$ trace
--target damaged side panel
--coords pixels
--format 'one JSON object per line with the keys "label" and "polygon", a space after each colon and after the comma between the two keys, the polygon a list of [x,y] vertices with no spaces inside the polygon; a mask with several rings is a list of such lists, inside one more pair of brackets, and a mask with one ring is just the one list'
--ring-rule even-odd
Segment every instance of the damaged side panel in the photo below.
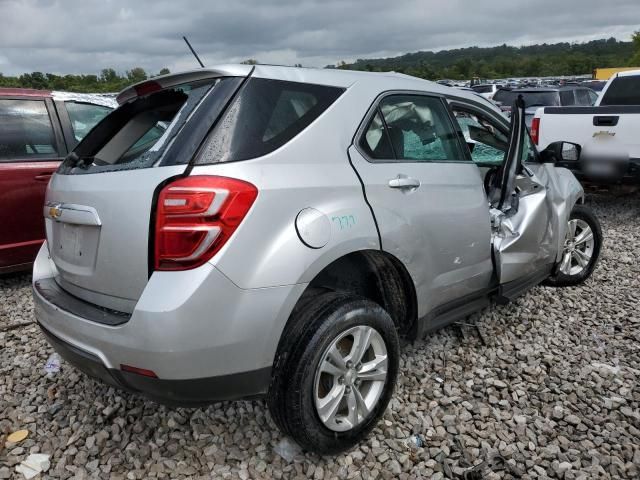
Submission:
{"label": "damaged side panel", "polygon": [[550,164],[542,164],[541,167],[545,170],[548,177],[549,189],[548,200],[552,207],[553,215],[550,230],[557,232],[553,237],[556,255],[555,260],[556,262],[560,261],[562,255],[567,229],[570,214],[575,205],[582,202],[584,198],[584,190],[580,183],[570,171],[564,168],[558,168]]}
{"label": "damaged side panel", "polygon": [[515,213],[505,213],[496,209],[491,209],[492,235],[496,273],[500,284],[504,284],[528,277],[546,268],[560,259],[566,233],[566,227],[571,209],[584,193],[579,183],[569,171],[550,164],[527,165],[527,172],[516,179],[518,201]]}

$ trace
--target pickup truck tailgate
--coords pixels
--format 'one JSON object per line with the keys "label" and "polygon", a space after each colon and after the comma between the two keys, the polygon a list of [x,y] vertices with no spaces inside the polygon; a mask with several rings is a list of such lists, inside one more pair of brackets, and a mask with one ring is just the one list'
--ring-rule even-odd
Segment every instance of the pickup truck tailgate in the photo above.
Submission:
{"label": "pickup truck tailgate", "polygon": [[602,107],[546,107],[538,110],[536,116],[540,118],[538,147],[542,150],[555,141],[565,141],[579,144],[585,149],[597,148],[599,150],[609,149],[613,151],[627,153],[630,159],[640,159],[640,138],[638,134],[640,130],[640,106],[606,106]]}

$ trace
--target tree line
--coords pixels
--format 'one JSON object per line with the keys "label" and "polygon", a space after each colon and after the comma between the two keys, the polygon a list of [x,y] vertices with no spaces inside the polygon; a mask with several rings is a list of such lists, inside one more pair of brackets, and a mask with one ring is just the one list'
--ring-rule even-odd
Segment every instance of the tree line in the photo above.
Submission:
{"label": "tree line", "polygon": [[614,38],[596,40],[583,43],[568,43],[546,44],[515,47],[504,44],[499,46],[486,48],[475,47],[438,51],[421,51],[390,58],[366,59],[359,59],[353,63],[340,62],[336,65],[329,65],[328,68],[335,68],[371,71],[394,71],[428,79],[469,79],[473,77],[492,78],[565,76],[591,74],[595,68],[633,66],[640,66],[640,31],[634,34],[631,42],[619,41]]}
{"label": "tree line", "polygon": [[[630,42],[620,41],[614,38],[604,39],[581,43],[563,43],[534,45],[519,47],[504,45],[489,48],[473,47],[435,52],[421,51],[390,58],[360,59],[353,63],[340,62],[336,65],[328,65],[327,68],[335,68],[374,71],[395,71],[427,79],[447,78],[452,79],[528,77],[534,77],[589,74],[596,68],[630,66],[640,66],[640,31],[634,33]],[[163,68],[156,74],[148,74],[141,66],[121,73],[112,68],[105,68],[98,74],[62,75],[38,72],[27,73],[17,76],[5,76],[0,72],[0,87],[12,87],[84,92],[117,92],[129,85],[156,76],[170,73],[168,68]],[[241,63],[258,64],[258,60],[250,59]]]}
{"label": "tree line", "polygon": [[99,75],[91,74],[84,74],[76,75],[72,74],[62,75],[38,72],[27,73],[17,76],[5,76],[0,73],[0,87],[32,88],[38,89],[68,91],[88,93],[118,92],[127,86],[156,76],[170,73],[169,69],[163,68],[156,74],[148,74],[142,67],[136,67],[121,74],[112,68],[102,69]]}

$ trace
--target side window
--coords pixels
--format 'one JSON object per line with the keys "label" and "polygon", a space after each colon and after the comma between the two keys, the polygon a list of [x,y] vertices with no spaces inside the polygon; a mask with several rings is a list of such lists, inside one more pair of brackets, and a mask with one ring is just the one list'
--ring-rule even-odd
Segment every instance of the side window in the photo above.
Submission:
{"label": "side window", "polygon": [[40,100],[20,100],[0,99],[0,160],[49,158],[58,156],[54,132],[44,101]]}
{"label": "side window", "polygon": [[92,128],[109,113],[110,113],[112,109],[108,107],[85,103],[66,101],[65,105],[70,118],[72,128],[74,136],[77,141],[81,141]]}
{"label": "side window", "polygon": [[524,143],[522,153],[522,163],[537,163],[537,158],[535,148],[530,138],[528,130],[525,134]]}
{"label": "side window", "polygon": [[598,97],[598,94],[594,91],[589,89],[588,94],[590,100],[589,105],[594,105]]}
{"label": "side window", "polygon": [[577,103],[578,105],[587,106],[592,104],[592,103],[587,90],[585,89],[577,89],[576,92]]}
{"label": "side window", "polygon": [[[383,99],[379,106],[379,110],[382,114],[387,128],[386,132],[397,160],[432,162],[435,161],[464,161],[465,157],[461,150],[457,134],[452,125],[446,108],[439,98],[416,95],[392,95]],[[368,133],[372,134],[371,127],[375,130],[375,116]]]}
{"label": "side window", "polygon": [[364,135],[360,141],[360,145],[370,158],[375,159],[395,159],[395,155],[390,142],[389,136],[384,126],[384,123],[378,110],[372,119]]}
{"label": "side window", "polygon": [[286,81],[252,78],[247,83],[219,121],[207,141],[200,162],[205,163],[213,163],[251,159],[265,155],[283,146],[304,130],[324,112],[344,92],[342,88]]}
{"label": "side window", "polygon": [[477,114],[470,110],[454,109],[454,115],[462,131],[471,154],[472,160],[478,164],[491,165],[501,165],[504,161],[508,145],[508,136],[502,132],[496,124]]}

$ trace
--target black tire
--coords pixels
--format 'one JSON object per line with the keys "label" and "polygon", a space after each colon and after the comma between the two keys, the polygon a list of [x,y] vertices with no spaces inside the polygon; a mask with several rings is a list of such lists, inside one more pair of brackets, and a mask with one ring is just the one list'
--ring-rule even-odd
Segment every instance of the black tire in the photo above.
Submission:
{"label": "black tire", "polygon": [[[397,377],[399,357],[399,342],[395,326],[388,313],[377,304],[367,299],[347,294],[326,291],[305,300],[303,308],[295,308],[288,329],[284,332],[274,364],[273,377],[267,400],[273,419],[283,432],[289,435],[305,449],[323,455],[336,454],[352,447],[367,436],[382,416],[393,393]],[[350,328],[362,325],[374,328],[383,339],[387,352],[387,374],[379,400],[370,413],[360,423],[350,430],[342,432],[333,431],[323,424],[317,412],[314,401],[314,386],[316,369],[325,351],[338,336]]]}
{"label": "black tire", "polygon": [[559,287],[574,286],[582,284],[591,276],[599,258],[602,244],[602,233],[600,224],[597,218],[589,208],[583,205],[576,205],[570,215],[570,220],[578,219],[587,223],[593,233],[594,241],[593,252],[590,261],[583,270],[576,274],[570,275],[560,272],[560,264],[556,268],[556,272],[543,283],[548,286]]}

